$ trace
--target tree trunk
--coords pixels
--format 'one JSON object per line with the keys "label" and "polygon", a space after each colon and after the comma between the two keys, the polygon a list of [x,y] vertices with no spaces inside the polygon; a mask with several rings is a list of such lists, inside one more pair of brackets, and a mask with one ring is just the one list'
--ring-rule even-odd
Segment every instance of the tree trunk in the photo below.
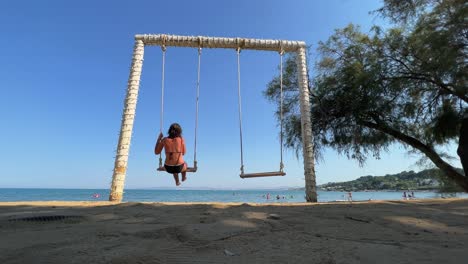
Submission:
{"label": "tree trunk", "polygon": [[417,149],[427,156],[437,167],[443,171],[446,176],[454,181],[468,193],[468,178],[457,172],[456,169],[446,162],[431,148],[415,138],[404,134],[398,131],[383,124],[374,123],[366,121],[362,121],[361,124],[370,128],[375,129],[390,135],[403,142]]}
{"label": "tree trunk", "polygon": [[313,141],[312,123],[310,101],[309,81],[307,73],[306,51],[305,48],[300,48],[297,52],[296,63],[298,71],[298,81],[300,92],[301,129],[303,152],[305,186],[306,202],[317,202],[316,178],[315,171],[315,162]]}
{"label": "tree trunk", "polygon": [[459,156],[464,170],[465,176],[466,177],[468,177],[468,114],[465,114],[465,118],[463,119],[462,120],[462,124],[460,129],[459,144],[457,151],[457,153]]}
{"label": "tree trunk", "polygon": [[120,133],[117,150],[117,154],[115,158],[113,174],[112,179],[112,183],[109,196],[109,201],[117,202],[121,202],[123,198],[123,193],[127,167],[130,144],[134,121],[139,88],[141,74],[143,65],[144,47],[144,43],[140,40],[136,40],[135,42],[131,67],[127,87],[127,94],[124,103]]}

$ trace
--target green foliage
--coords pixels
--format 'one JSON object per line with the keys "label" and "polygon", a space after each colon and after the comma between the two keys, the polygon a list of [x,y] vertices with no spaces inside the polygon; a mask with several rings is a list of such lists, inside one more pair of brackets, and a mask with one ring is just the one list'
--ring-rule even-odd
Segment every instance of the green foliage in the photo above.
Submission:
{"label": "green foliage", "polygon": [[[299,99],[298,80],[297,78],[298,74],[296,64],[296,53],[290,53],[285,55],[287,58],[284,63],[283,70],[283,115],[284,129],[283,134],[285,146],[296,150],[296,157],[302,149],[301,126]],[[276,103],[278,107],[276,114],[278,121],[280,116],[280,76],[277,76],[268,84],[268,88],[264,92],[264,96],[271,101]],[[321,144],[315,144],[316,148],[315,149],[316,158],[321,158]],[[311,88],[309,81],[309,91]]]}
{"label": "green foliage", "polygon": [[384,6],[376,11],[383,15],[383,16],[391,19],[395,22],[407,23],[412,21],[416,18],[420,16],[424,9],[428,7],[432,7],[436,4],[438,0],[384,0]]}
{"label": "green foliage", "polygon": [[[467,74],[468,70],[467,60],[468,35],[466,17],[468,6],[463,0],[386,0],[383,7],[376,12],[397,22],[397,26],[385,30],[376,26],[368,33],[361,32],[360,28],[352,24],[342,29],[338,29],[327,41],[319,43],[318,49],[319,57],[315,65],[314,77],[309,80],[313,87],[311,94],[313,134],[316,154],[324,147],[329,147],[363,164],[368,156],[379,158],[381,151],[386,151],[388,146],[396,142],[401,143],[410,150],[416,149],[428,157],[449,176],[462,182],[461,177],[435,150],[437,145],[442,145],[457,138],[461,119],[468,102]],[[302,145],[296,64],[294,55],[289,55],[283,75],[286,88],[284,109],[286,146],[294,148],[299,151]],[[279,101],[279,77],[275,77],[269,84],[265,94],[270,100]]]}

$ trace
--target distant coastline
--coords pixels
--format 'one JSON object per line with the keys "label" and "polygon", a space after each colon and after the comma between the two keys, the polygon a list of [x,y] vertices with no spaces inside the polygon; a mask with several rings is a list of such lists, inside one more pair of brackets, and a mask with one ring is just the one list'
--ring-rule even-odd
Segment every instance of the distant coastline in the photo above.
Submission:
{"label": "distant coastline", "polygon": [[[405,171],[395,174],[388,174],[384,176],[371,176],[373,175],[362,176],[355,180],[344,182],[331,182],[317,186],[318,189],[324,191],[395,191],[403,191],[410,190],[415,191],[454,192],[458,192],[462,191],[459,187],[445,177],[439,169],[427,169],[419,172],[409,171]],[[461,169],[457,169],[459,170],[463,173]]]}

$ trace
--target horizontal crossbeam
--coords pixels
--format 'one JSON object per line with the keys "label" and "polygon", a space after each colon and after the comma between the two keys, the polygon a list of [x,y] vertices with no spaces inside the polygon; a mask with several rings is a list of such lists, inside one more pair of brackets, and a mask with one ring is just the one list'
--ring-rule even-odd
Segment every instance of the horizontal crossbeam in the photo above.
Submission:
{"label": "horizontal crossbeam", "polygon": [[304,41],[299,41],[273,40],[263,39],[235,38],[212,37],[196,36],[183,36],[159,34],[140,34],[135,36],[135,40],[141,40],[146,46],[165,46],[167,47],[172,46],[176,47],[209,48],[218,48],[235,49],[239,48],[243,49],[256,50],[294,52],[298,51],[298,49],[307,47]]}

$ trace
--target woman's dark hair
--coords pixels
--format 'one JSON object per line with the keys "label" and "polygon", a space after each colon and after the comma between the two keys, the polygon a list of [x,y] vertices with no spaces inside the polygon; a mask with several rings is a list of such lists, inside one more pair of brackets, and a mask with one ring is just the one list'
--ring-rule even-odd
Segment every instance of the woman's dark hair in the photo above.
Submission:
{"label": "woman's dark hair", "polygon": [[172,123],[168,131],[169,138],[173,138],[180,137],[182,134],[182,130],[181,126],[177,123]]}

